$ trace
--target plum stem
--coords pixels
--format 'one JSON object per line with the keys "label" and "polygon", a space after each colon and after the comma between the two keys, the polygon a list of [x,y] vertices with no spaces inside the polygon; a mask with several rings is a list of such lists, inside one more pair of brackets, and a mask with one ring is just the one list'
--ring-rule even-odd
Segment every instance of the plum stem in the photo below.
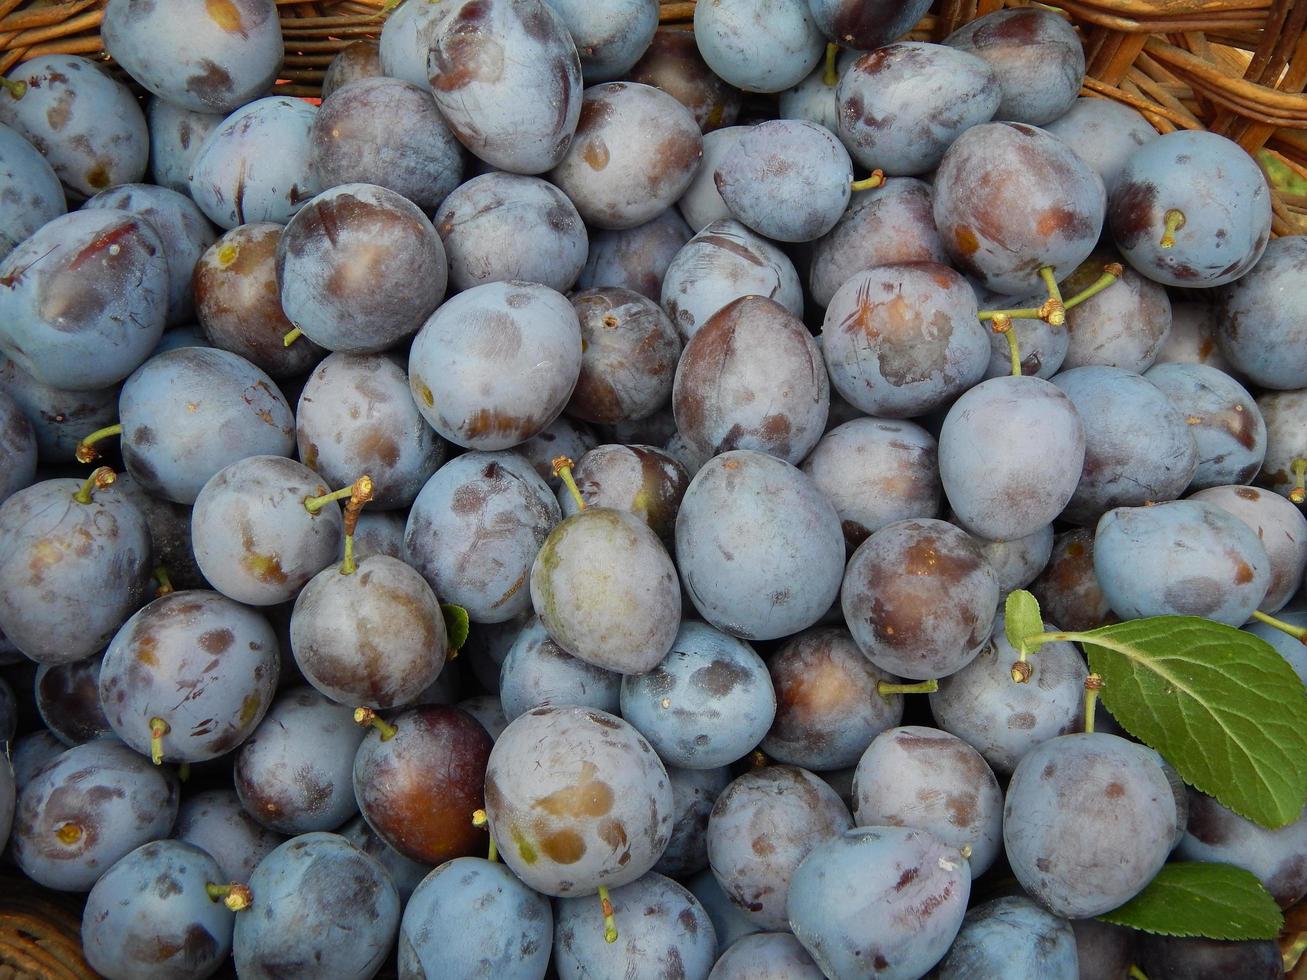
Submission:
{"label": "plum stem", "polygon": [[13,99],[18,100],[23,98],[26,94],[28,87],[26,82],[21,80],[12,80],[0,75],[0,88],[3,88]]}
{"label": "plum stem", "polygon": [[1011,376],[1018,377],[1022,376],[1019,345],[1018,339],[1010,318],[1004,314],[1000,313],[992,318],[992,330],[1005,338],[1008,346],[1011,366]]}
{"label": "plum stem", "polygon": [[1042,318],[1051,325],[1059,327],[1065,325],[1065,309],[1060,290],[1056,281],[1053,268],[1049,266],[1040,267],[1039,274],[1044,283],[1048,293],[1048,300],[1040,310],[1046,314]]}
{"label": "plum stem", "polygon": [[907,684],[893,683],[881,680],[877,684],[877,691],[883,697],[895,694],[933,693],[938,690],[938,679],[930,679],[920,682]]}
{"label": "plum stem", "polygon": [[345,542],[344,547],[344,556],[339,570],[342,575],[354,574],[357,567],[354,558],[354,536],[361,511],[365,505],[373,499],[374,487],[372,479],[366,474],[355,481],[351,489],[351,493],[345,508],[344,523]]}
{"label": "plum stem", "polygon": [[1288,499],[1295,504],[1302,504],[1307,498],[1307,485],[1305,481],[1307,477],[1307,459],[1297,458],[1292,461],[1291,468],[1294,478],[1294,487],[1288,495]]}
{"label": "plum stem", "polygon": [[304,334],[300,328],[296,327],[283,336],[283,347],[288,348]]}
{"label": "plum stem", "polygon": [[1085,714],[1084,733],[1093,733],[1096,707],[1099,694],[1105,683],[1101,675],[1094,673],[1090,673],[1084,682],[1085,698],[1084,696]]}
{"label": "plum stem", "polygon": [[1163,234],[1159,242],[1161,248],[1169,249],[1175,246],[1175,233],[1186,225],[1186,218],[1185,213],[1177,209],[1170,209],[1165,213]]}
{"label": "plum stem", "polygon": [[553,474],[564,482],[580,510],[584,511],[586,507],[585,501],[575,481],[572,470],[573,462],[568,456],[557,456],[552,461]]}
{"label": "plum stem", "polygon": [[851,192],[856,192],[878,188],[885,183],[885,175],[882,170],[876,169],[866,178],[862,180],[851,180],[850,187]]}
{"label": "plum stem", "polygon": [[178,767],[178,771],[177,772],[179,781],[184,783],[189,781],[191,773],[191,767],[189,762],[182,762]]}
{"label": "plum stem", "polygon": [[73,494],[74,500],[84,505],[92,504],[92,490],[105,490],[116,481],[116,474],[110,467],[102,466],[93,471],[77,492]]}
{"label": "plum stem", "polygon": [[1121,278],[1124,272],[1123,266],[1118,263],[1110,263],[1105,266],[1102,274],[1095,282],[1085,289],[1063,302],[1064,309],[1069,310],[1077,306],[1101,292]]}
{"label": "plum stem", "polygon": [[311,515],[315,515],[325,506],[329,503],[352,497],[355,493],[359,480],[347,487],[315,497],[305,497],[304,502],[305,508]]}
{"label": "plum stem", "polygon": [[394,737],[398,731],[397,727],[390,724],[376,714],[374,709],[367,707],[357,707],[354,712],[353,717],[356,724],[365,727],[373,727],[379,732],[381,741],[388,741]]}
{"label": "plum stem", "polygon": [[602,885],[597,888],[603,917],[605,930],[604,937],[606,943],[612,944],[618,940],[618,931],[616,926],[614,912],[608,888]]}
{"label": "plum stem", "polygon": [[772,761],[762,749],[756,749],[748,755],[750,768],[754,770],[764,768],[772,764]]}
{"label": "plum stem", "polygon": [[1150,980],[1138,965],[1132,963],[1129,968],[1128,973],[1129,980]]}
{"label": "plum stem", "polygon": [[155,594],[158,598],[172,593],[176,590],[172,584],[168,573],[166,569],[163,565],[159,565],[153,570],[152,575],[158,584]]}
{"label": "plum stem", "polygon": [[[479,809],[473,812],[472,820],[473,826],[479,829],[486,829],[488,826],[488,813],[483,809]],[[487,830],[489,841],[487,859],[493,863],[498,861],[498,851],[497,844],[493,835]]]}
{"label": "plum stem", "polygon": [[163,739],[171,730],[169,723],[164,719],[154,716],[150,721],[150,736],[151,761],[157,766],[161,765],[163,761]]}
{"label": "plum stem", "polygon": [[92,463],[100,454],[93,444],[104,439],[121,435],[123,431],[123,426],[119,423],[96,430],[85,437],[78,444],[75,450],[75,457],[78,462],[85,463]]}
{"label": "plum stem", "polygon": [[77,843],[82,837],[84,833],[83,829],[79,824],[72,822],[65,822],[58,827],[55,832],[57,838],[66,845],[72,845]]}
{"label": "plum stem", "polygon": [[1253,610],[1252,618],[1284,633],[1307,645],[1307,628],[1294,626],[1282,620],[1276,618],[1260,610]]}
{"label": "plum stem", "polygon": [[1023,684],[1028,683],[1033,672],[1033,667],[1026,659],[1020,659],[1012,664],[1010,671],[1011,677],[1014,683]]}
{"label": "plum stem", "polygon": [[253,900],[252,892],[247,885],[238,883],[222,884],[206,883],[205,890],[210,900],[216,902],[220,900],[231,912],[239,912],[249,908]]}
{"label": "plum stem", "polygon": [[823,83],[828,87],[834,87],[838,84],[837,59],[840,48],[836,43],[827,43],[825,54],[825,68],[823,76]]}
{"label": "plum stem", "polygon": [[1291,973],[1307,951],[1307,932],[1302,932],[1297,935],[1283,953],[1283,962],[1286,974]]}

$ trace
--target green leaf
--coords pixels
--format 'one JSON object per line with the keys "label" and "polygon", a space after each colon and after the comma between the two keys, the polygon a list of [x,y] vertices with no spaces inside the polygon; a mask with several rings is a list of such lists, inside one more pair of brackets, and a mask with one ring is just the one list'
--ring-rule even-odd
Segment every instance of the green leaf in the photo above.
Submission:
{"label": "green leaf", "polygon": [[1246,818],[1268,828],[1279,828],[1299,819],[1307,802],[1307,692],[1294,670],[1268,643],[1249,633],[1201,618],[1165,616],[1133,620],[1084,633],[1047,635],[1075,639],[1085,645],[1090,668],[1106,681],[1100,698],[1123,728],[1162,754],[1186,782]]}
{"label": "green leaf", "polygon": [[1044,629],[1041,613],[1036,596],[1025,590],[1015,590],[1008,595],[1005,604],[1005,635],[1008,642],[1019,654],[1030,652],[1025,643],[1026,638],[1043,633]]}
{"label": "green leaf", "polygon": [[466,642],[470,628],[469,616],[466,609],[458,605],[449,603],[442,603],[441,608],[444,618],[449,641],[449,648],[452,654],[458,652]]}
{"label": "green leaf", "polygon": [[1155,934],[1182,937],[1202,937],[1219,940],[1239,940],[1276,939],[1284,925],[1282,912],[1256,876],[1246,870],[1225,864],[1190,862],[1166,864],[1151,883],[1128,903],[1097,918],[1103,921]]}

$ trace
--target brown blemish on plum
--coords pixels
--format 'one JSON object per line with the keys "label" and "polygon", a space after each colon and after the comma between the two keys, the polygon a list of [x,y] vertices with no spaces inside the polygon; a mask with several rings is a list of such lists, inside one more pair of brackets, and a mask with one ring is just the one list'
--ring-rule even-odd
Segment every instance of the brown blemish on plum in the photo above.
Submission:
{"label": "brown blemish on plum", "polygon": [[1122,182],[1114,192],[1110,205],[1110,223],[1119,245],[1126,249],[1133,248],[1142,239],[1151,236],[1155,230],[1155,215],[1158,190],[1156,185],[1144,181]]}
{"label": "brown blemish on plum", "polygon": [[542,836],[539,841],[540,849],[547,857],[559,864],[573,864],[580,860],[587,850],[583,838],[576,832],[569,829],[561,829]]}
{"label": "brown blemish on plum", "polygon": [[583,160],[589,165],[592,170],[599,171],[605,169],[610,160],[610,154],[606,144],[600,139],[588,139],[584,143],[580,154]]}
{"label": "brown blemish on plum", "polygon": [[581,775],[576,783],[552,793],[535,801],[532,806],[556,817],[593,818],[604,816],[611,811],[614,799],[610,784],[597,779],[598,769],[592,762],[582,762]]}

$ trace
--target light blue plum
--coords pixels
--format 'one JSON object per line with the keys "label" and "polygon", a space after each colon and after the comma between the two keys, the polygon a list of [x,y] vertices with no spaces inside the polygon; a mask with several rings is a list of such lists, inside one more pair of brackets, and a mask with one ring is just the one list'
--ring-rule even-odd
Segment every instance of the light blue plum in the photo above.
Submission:
{"label": "light blue plum", "polygon": [[504,865],[473,857],[461,857],[441,865],[424,878],[405,905],[399,936],[399,973],[402,980],[439,980],[448,976],[472,980],[538,980],[547,973],[553,948],[554,915],[548,898],[528,888]]}
{"label": "light blue plum", "polygon": [[750,127],[744,126],[729,126],[703,134],[703,152],[699,168],[690,184],[677,202],[677,208],[692,231],[696,234],[714,221],[731,218],[731,213],[717,189],[715,179],[716,169],[726,154]]}
{"label": "light blue plum", "polygon": [[187,796],[180,805],[172,836],[210,854],[218,864],[220,871],[216,881],[221,883],[246,882],[261,859],[286,840],[284,836],[262,825],[245,810],[236,791],[230,787],[204,790]]}
{"label": "light blue plum", "polygon": [[562,19],[579,53],[584,84],[591,85],[624,77],[643,55],[652,41],[659,22],[659,8],[657,0],[604,0],[600,2],[585,0],[546,0]]}
{"label": "light blue plum", "polygon": [[589,249],[585,265],[575,283],[578,290],[602,287],[617,287],[631,290],[657,303],[660,299],[663,281],[669,266],[676,255],[692,236],[692,230],[676,208],[668,208],[655,218],[633,228],[617,230],[593,230],[590,235]]}
{"label": "light blue plum", "polygon": [[390,12],[385,21],[379,41],[378,55],[383,76],[400,79],[427,89],[429,85],[428,56],[447,18],[459,6],[439,0],[413,0],[401,4]]}
{"label": "light blue plum", "polygon": [[706,869],[684,880],[686,887],[700,902],[712,921],[717,940],[718,956],[742,937],[763,932],[763,928],[755,923],[739,908],[727,896],[711,869]]}
{"label": "light blue plum", "polygon": [[189,177],[195,157],[211,132],[222,124],[225,117],[220,113],[198,112],[178,107],[153,95],[147,102],[146,112],[150,138],[150,174],[154,184],[189,195],[190,191]]}
{"label": "light blue plum", "polygon": [[973,539],[998,576],[1000,588],[1000,597],[1005,597],[1014,590],[1024,588],[1037,578],[1047,565],[1051,556],[1054,540],[1054,525],[1050,524],[1025,536],[1004,541],[990,541],[973,535]]}
{"label": "light blue plum", "polygon": [[713,72],[730,84],[747,92],[776,93],[797,85],[817,66],[825,50],[825,39],[813,17],[807,0],[782,0],[775,2],[760,0],[725,0],[695,7],[694,35],[701,55]]}
{"label": "light blue plum", "polygon": [[717,799],[731,781],[731,770],[726,767],[711,769],[685,769],[668,766],[667,771],[673,798],[674,818],[671,838],[653,870],[664,875],[680,878],[700,871],[708,866],[707,843],[706,833],[711,811]]}
{"label": "light blue plum", "polygon": [[1251,270],[1220,291],[1214,333],[1219,348],[1236,371],[1260,387],[1283,390],[1307,387],[1307,361],[1301,353],[1305,338],[1300,317],[1296,314],[1304,300],[1304,279],[1307,275],[1307,235],[1287,235],[1270,242]]}
{"label": "light blue plum", "polygon": [[[1255,622],[1245,626],[1246,630],[1269,643],[1289,664],[1307,685],[1307,645],[1277,628],[1259,622]],[[1277,618],[1295,627],[1307,627],[1307,612],[1293,611],[1284,611],[1277,614]]]}
{"label": "light blue plum", "polygon": [[738,761],[759,744],[771,727],[776,711],[776,695],[765,663],[748,644],[701,622],[684,621],[666,658],[649,672],[621,679],[621,715],[647,738],[667,765],[691,769],[714,769]]}
{"label": "light blue plum", "polygon": [[1137,109],[1111,99],[1079,97],[1065,113],[1048,123],[1043,128],[1066,142],[1102,177],[1107,191],[1111,193],[1129,156],[1142,145],[1158,137],[1158,132]]}
{"label": "light blue plum", "polygon": [[1024,896],[1009,896],[988,901],[971,909],[964,918],[962,929],[934,975],[941,980],[968,980],[979,977],[1001,977],[1007,980],[1037,980],[1078,976],[1078,961],[1076,937],[1070,922],[1049,912]]}
{"label": "light blue plum", "polygon": [[499,679],[499,694],[505,718],[509,721],[537,706],[572,705],[590,706],[613,714],[618,714],[623,675],[590,664],[569,654],[554,642],[537,617],[533,616],[521,630],[503,662]]}
{"label": "light blue plum", "polygon": [[396,888],[401,904],[406,906],[413,893],[422,881],[433,869],[428,865],[414,861],[393,848],[374,832],[361,814],[342,826],[338,832],[363,852],[375,858],[385,868]]}
{"label": "light blue plum", "polygon": [[1158,387],[1184,416],[1196,443],[1198,454],[1198,466],[1188,489],[1195,490],[1250,483],[1262,467],[1266,451],[1266,426],[1253,396],[1227,373],[1206,364],[1158,364],[1145,372],[1144,377]]}
{"label": "light blue plum", "polygon": [[0,260],[49,221],[66,212],[67,208],[63,187],[50,164],[33,145],[16,130],[0,123],[0,200],[3,204],[3,215],[0,219]]}
{"label": "light blue plum", "polygon": [[722,953],[709,976],[709,980],[824,980],[825,976],[795,937],[788,932],[774,932],[746,936],[733,943]]}

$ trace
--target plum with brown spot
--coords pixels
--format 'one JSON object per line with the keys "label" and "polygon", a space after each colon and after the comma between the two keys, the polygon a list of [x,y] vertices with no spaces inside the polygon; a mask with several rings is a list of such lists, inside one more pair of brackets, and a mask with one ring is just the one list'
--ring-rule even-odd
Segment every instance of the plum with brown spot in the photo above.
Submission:
{"label": "plum with brown spot", "polygon": [[[1265,547],[1270,564],[1270,583],[1265,597],[1259,607],[1261,611],[1272,614],[1288,605],[1300,588],[1307,563],[1307,520],[1299,508],[1283,497],[1265,490],[1244,486],[1221,486],[1204,489],[1192,495],[1189,499],[1214,505],[1234,515],[1255,531]],[[1253,629],[1261,629],[1256,623]]]}
{"label": "plum with brown spot", "polygon": [[[34,694],[35,706],[47,728],[66,745],[70,746],[113,734],[100,700],[99,681],[103,656],[95,656],[69,664],[42,665],[37,668]],[[0,739],[4,741],[12,740],[12,735]],[[5,734],[0,727],[0,737]]]}
{"label": "plum with brown spot", "polygon": [[198,112],[178,107],[153,95],[145,102],[150,142],[149,152],[150,164],[149,174],[153,183],[185,194],[189,193],[189,176],[193,161],[208,135],[223,123],[225,116],[220,113]]}
{"label": "plum with brown spot", "polygon": [[590,233],[589,250],[584,267],[576,281],[577,289],[591,289],[609,287],[628,289],[659,303],[664,278],[671,263],[679,251],[692,237],[693,231],[676,208],[669,208],[647,222],[629,229],[607,230],[594,229]]}
{"label": "plum with brown spot", "polygon": [[[94,390],[74,391],[43,384],[12,360],[0,354],[0,387],[30,424],[38,460],[50,465],[62,464],[74,458],[77,443],[87,434],[113,424],[117,417],[118,388],[114,386]],[[3,479],[12,489],[0,489],[0,502],[21,485],[32,483],[24,456],[27,451],[21,425],[11,419],[6,423],[0,421],[0,442],[5,444],[4,456],[15,461]]]}
{"label": "plum with brown spot", "polygon": [[[629,512],[642,519],[665,542],[672,538],[677,513],[690,479],[683,466],[667,453],[652,446],[607,444],[595,447],[580,458],[573,471],[574,479],[586,506],[609,507]],[[578,504],[565,487],[558,494],[563,516],[570,516],[578,512]]]}
{"label": "plum with brown spot", "polygon": [[740,112],[742,101],[741,93],[713,72],[700,54],[692,33],[679,30],[661,30],[656,32],[644,54],[626,76],[632,81],[653,86],[667,92],[688,108],[704,133],[733,125]]}
{"label": "plum with brown spot", "polygon": [[576,706],[534,708],[511,722],[496,742],[485,771],[485,806],[503,860],[529,887],[551,896],[592,896],[600,886],[615,888],[639,878],[654,865],[666,847],[673,827],[672,793],[665,767],[644,738],[625,721],[603,712]]}
{"label": "plum with brown spot", "polygon": [[1220,290],[1214,324],[1214,335],[1221,352],[1237,372],[1261,387],[1282,390],[1307,387],[1307,362],[1299,355],[1304,342],[1300,313],[1305,299],[1303,283],[1307,275],[1307,235],[1285,235],[1267,244],[1265,251],[1250,271]]}
{"label": "plum with brown spot", "polygon": [[44,224],[67,211],[66,198],[58,177],[45,157],[21,134],[9,126],[0,124],[0,200],[5,204],[5,215],[0,227],[0,261],[19,244],[40,229]]}
{"label": "plum with brown spot", "polygon": [[1307,813],[1286,826],[1271,830],[1245,819],[1211,798],[1191,788],[1188,793],[1188,826],[1176,850],[1177,858],[1184,861],[1213,862],[1241,867],[1255,875],[1282,908],[1289,908],[1307,894]]}
{"label": "plum with brown spot", "polygon": [[1203,490],[1220,486],[1249,484],[1261,469],[1266,453],[1266,426],[1253,396],[1228,374],[1213,367],[1199,364],[1159,364],[1148,370],[1143,376],[1158,387],[1183,415],[1197,446],[1199,462],[1188,490]]}
{"label": "plum with brown spot", "polygon": [[[340,51],[329,64],[322,83],[322,97],[324,101],[340,88],[357,81],[375,77],[395,77],[393,73],[386,73],[381,63],[379,41],[365,39],[352,42]],[[425,70],[420,75],[425,76]]]}
{"label": "plum with brown spot", "polygon": [[671,321],[655,301],[621,287],[601,287],[580,291],[571,298],[581,327],[583,349],[580,375],[565,412],[587,422],[608,424],[645,419],[664,406],[672,394],[673,379],[681,353],[681,339]]}

